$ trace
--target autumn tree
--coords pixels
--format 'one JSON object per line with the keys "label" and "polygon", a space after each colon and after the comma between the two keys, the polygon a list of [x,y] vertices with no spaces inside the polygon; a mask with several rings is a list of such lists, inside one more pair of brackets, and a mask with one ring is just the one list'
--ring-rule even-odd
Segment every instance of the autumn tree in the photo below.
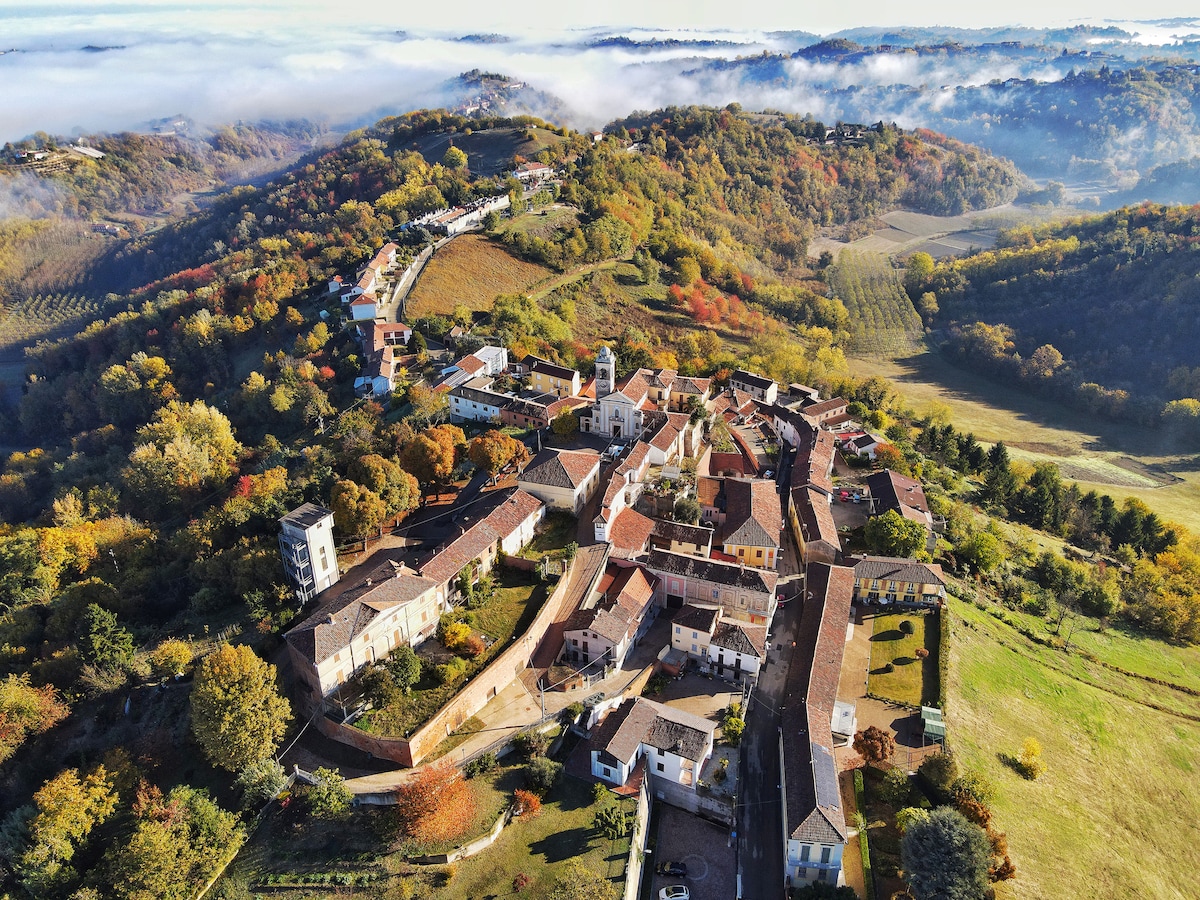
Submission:
{"label": "autumn tree", "polygon": [[334,514],[335,525],[339,531],[356,538],[364,538],[380,529],[388,513],[388,506],[381,497],[370,489],[350,480],[343,479],[336,482],[331,493],[331,507]]}
{"label": "autumn tree", "polygon": [[492,429],[473,439],[468,446],[467,455],[473,464],[489,473],[494,483],[499,472],[506,466],[514,462],[518,465],[529,458],[529,452],[525,444],[498,430]]}
{"label": "autumn tree", "polygon": [[552,420],[551,425],[554,434],[562,438],[567,438],[576,434],[579,429],[579,420],[575,413],[570,410],[563,410]]}
{"label": "autumn tree", "polygon": [[401,468],[397,463],[378,454],[367,454],[355,459],[348,468],[350,477],[376,494],[383,501],[389,518],[395,518],[418,507],[420,496],[420,489],[416,478]]}
{"label": "autumn tree", "polygon": [[191,900],[198,886],[209,880],[222,862],[242,844],[245,836],[236,816],[220,808],[204,790],[182,785],[173,788],[165,798],[157,788],[142,783],[133,807],[135,825],[129,839],[111,847],[107,861],[113,896],[118,900]]}
{"label": "autumn tree", "polygon": [[465,168],[468,163],[468,158],[466,152],[452,145],[447,148],[440,162],[446,169],[457,170]]}
{"label": "autumn tree", "polygon": [[476,799],[473,788],[458,769],[448,760],[426,766],[411,780],[401,785],[396,792],[403,828],[408,837],[420,843],[437,843],[454,840],[465,834],[473,822],[476,809]]}
{"label": "autumn tree", "polygon": [[865,527],[864,536],[868,547],[871,551],[880,555],[905,558],[911,557],[923,551],[926,545],[926,529],[921,523],[904,518],[895,509],[891,509],[881,515],[870,518]]}
{"label": "autumn tree", "polygon": [[192,729],[209,759],[216,765],[231,771],[237,771],[271,754],[282,739],[291,718],[290,703],[278,693],[275,681],[276,667],[260,659],[249,646],[223,644],[198,663],[192,694]]}
{"label": "autumn tree", "polygon": [[450,478],[467,443],[461,427],[449,425],[441,425],[427,429],[414,437],[409,443],[400,449],[402,467],[416,477],[422,486],[444,483]]}
{"label": "autumn tree", "polygon": [[242,448],[235,438],[230,421],[219,411],[198,400],[190,404],[173,401],[156,412],[154,420],[138,430],[136,443],[128,458],[128,465],[123,472],[125,483],[134,498],[153,509],[160,509],[229,477]]}
{"label": "autumn tree", "polygon": [[878,767],[887,762],[891,759],[895,749],[895,741],[891,734],[875,726],[870,726],[866,729],[858,732],[854,735],[853,748],[868,764]]}
{"label": "autumn tree", "polygon": [[185,672],[194,657],[191,646],[187,642],[177,639],[166,639],[157,646],[151,655],[151,663],[157,673],[163,677],[171,677]]}
{"label": "autumn tree", "polygon": [[947,807],[941,807],[932,811],[926,819],[909,823],[901,843],[901,855],[905,876],[911,892],[918,898],[937,898],[947,900],[978,900],[984,896],[988,886],[991,851],[988,840],[982,828],[967,821],[959,812]]}
{"label": "autumn tree", "polygon": [[0,682],[0,765],[8,760],[28,736],[44,733],[52,728],[69,714],[69,708],[52,685],[36,687],[31,684],[29,673],[11,674]]}
{"label": "autumn tree", "polygon": [[513,804],[515,815],[524,820],[536,818],[540,815],[542,804],[541,798],[532,791],[521,789],[514,790]]}
{"label": "autumn tree", "polygon": [[276,796],[287,786],[288,778],[281,764],[272,757],[268,756],[243,768],[234,783],[243,792],[243,808],[254,809],[261,806]]}
{"label": "autumn tree", "polygon": [[[420,423],[429,423],[439,417],[448,407],[448,394],[444,391],[436,390],[423,383],[418,382],[409,386],[406,393],[406,398],[412,408],[412,417]],[[418,333],[414,333],[414,339],[419,338],[424,341],[423,336]]]}
{"label": "autumn tree", "polygon": [[112,775],[101,765],[82,778],[78,769],[68,769],[46,783],[34,796],[34,816],[27,822],[28,843],[24,851],[14,858],[14,871],[25,888],[34,896],[44,896],[70,884],[78,876],[71,864],[77,850],[83,845],[94,828],[108,819],[116,808],[119,799]]}

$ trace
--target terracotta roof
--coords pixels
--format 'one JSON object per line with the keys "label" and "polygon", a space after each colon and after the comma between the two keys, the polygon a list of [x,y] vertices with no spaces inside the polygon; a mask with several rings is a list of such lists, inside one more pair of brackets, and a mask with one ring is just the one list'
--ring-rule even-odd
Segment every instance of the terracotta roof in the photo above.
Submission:
{"label": "terracotta roof", "polygon": [[[864,481],[872,497],[877,500],[875,511],[880,514],[893,509],[908,517],[928,524],[928,505],[922,485],[919,481],[889,470],[870,474]],[[919,518],[905,512],[906,509],[921,513]]]}
{"label": "terracotta roof", "polygon": [[831,473],[836,444],[833,435],[804,421],[803,425],[797,426],[798,444],[791,472],[791,483],[794,488],[810,484],[831,492],[833,488]]}
{"label": "terracotta roof", "polygon": [[785,696],[804,698],[804,703],[790,703],[784,711],[782,727],[787,821],[784,829],[791,838],[812,843],[845,843],[847,836],[845,817],[841,805],[837,768],[833,754],[832,719],[845,645],[853,588],[853,571],[844,567],[815,563],[808,565],[808,594],[802,609],[799,635],[785,686]]}
{"label": "terracotta roof", "polygon": [[807,416],[816,417],[832,413],[836,411],[845,411],[847,404],[846,400],[839,397],[810,404],[802,407],[802,413]]}
{"label": "terracotta roof", "polygon": [[675,615],[672,620],[672,624],[695,631],[701,631],[711,635],[721,616],[720,608],[701,607],[686,603]]}
{"label": "terracotta roof", "polygon": [[626,378],[616,391],[636,403],[640,403],[647,395],[650,386],[647,376],[643,373],[649,371],[640,369]]}
{"label": "terracotta roof", "polygon": [[792,489],[791,496],[798,517],[803,527],[805,541],[823,541],[840,550],[840,540],[828,496],[810,484]]}
{"label": "terracotta roof", "polygon": [[930,584],[945,584],[941,565],[923,563],[912,559],[869,556],[852,559],[855,577],[861,579],[871,579]]}
{"label": "terracotta roof", "polygon": [[449,582],[471,561],[478,558],[494,544],[510,536],[531,516],[542,506],[542,502],[519,488],[508,494],[485,516],[448,544],[436,551],[418,567],[421,575],[442,584]]}
{"label": "terracotta roof", "polygon": [[680,431],[676,428],[668,421],[664,421],[661,428],[655,433],[650,442],[651,446],[661,451],[666,452],[671,449],[680,435]]}
{"label": "terracotta roof", "polygon": [[699,502],[702,507],[715,507],[722,485],[722,479],[710,476],[698,476],[696,480],[696,488]]}
{"label": "terracotta roof", "polygon": [[369,293],[364,293],[353,300],[350,304],[350,306],[358,306],[375,305],[376,299],[374,295]]}
{"label": "terracotta roof", "polygon": [[745,655],[762,659],[765,655],[766,636],[767,632],[766,626],[745,625],[733,620],[722,620],[717,626],[711,637],[710,643],[715,646],[724,648]]}
{"label": "terracotta roof", "polygon": [[645,550],[654,529],[654,521],[630,508],[626,508],[619,513],[609,527],[607,534],[608,541],[612,546],[612,555],[624,558],[633,558],[641,555]]}
{"label": "terracotta roof", "polygon": [[315,666],[348,647],[351,641],[366,630],[381,613],[417,599],[439,585],[437,581],[417,575],[412,569],[389,562],[374,569],[362,582],[344,591],[287,633],[286,639]]}
{"label": "terracotta roof", "polygon": [[724,489],[726,500],[726,520],[723,527],[722,543],[749,546],[778,547],[783,520],[780,500],[775,483],[768,480],[746,480],[730,478],[725,480]]}
{"label": "terracotta roof", "polygon": [[649,553],[647,565],[658,574],[671,574],[764,593],[771,595],[779,578],[776,572],[752,567],[655,549]]}
{"label": "terracotta roof", "polygon": [[472,355],[469,355],[455,362],[455,366],[460,370],[469,373],[473,375],[477,375],[487,369],[487,364],[482,360]]}
{"label": "terracotta roof", "polygon": [[565,624],[564,632],[590,631],[600,635],[615,644],[633,636],[643,622],[647,609],[651,605],[658,581],[657,577],[638,566],[614,562],[610,563],[597,585],[598,597],[586,600],[591,605],[583,606],[571,613]]}
{"label": "terracotta roof", "polygon": [[600,458],[598,454],[593,453],[545,448],[528,465],[517,479],[522,482],[575,489],[586,482],[589,477],[599,468]]}

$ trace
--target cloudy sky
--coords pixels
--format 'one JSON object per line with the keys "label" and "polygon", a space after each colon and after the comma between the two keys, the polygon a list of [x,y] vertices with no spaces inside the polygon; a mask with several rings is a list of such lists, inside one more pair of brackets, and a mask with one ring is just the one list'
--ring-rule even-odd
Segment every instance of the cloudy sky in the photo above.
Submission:
{"label": "cloudy sky", "polygon": [[[865,0],[856,3],[766,2],[617,0],[589,4],[544,0],[505,4],[489,0],[402,4],[347,0],[257,0],[252,3],[166,0],[59,3],[0,2],[0,143],[42,130],[57,134],[122,130],[178,112],[209,124],[240,119],[320,117],[343,123],[445,102],[441,84],[464,69],[479,68],[511,74],[562,97],[578,114],[572,125],[595,126],[630,111],[669,103],[742,101],[799,110],[804,96],[741,95],[738,83],[697,85],[664,76],[662,65],[675,51],[633,54],[617,49],[581,49],[589,27],[658,29],[659,36],[717,36],[739,43],[735,49],[688,51],[688,55],[746,55],[797,49],[766,33],[780,28],[822,33],[862,25],[1048,26],[1129,16],[1130,6],[1106,0],[1065,5],[1016,0],[1002,5],[939,1],[906,5]],[[1195,1],[1147,0],[1136,7],[1139,20],[1196,14]],[[1200,27],[1167,23],[1133,28],[1157,42]],[[514,38],[506,44],[461,44],[450,38],[466,33],[495,31]],[[884,71],[867,77],[899,77]]]}

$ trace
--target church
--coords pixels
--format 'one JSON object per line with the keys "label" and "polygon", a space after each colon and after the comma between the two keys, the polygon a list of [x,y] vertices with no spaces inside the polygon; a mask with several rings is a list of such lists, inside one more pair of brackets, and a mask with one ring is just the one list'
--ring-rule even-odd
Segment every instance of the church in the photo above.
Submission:
{"label": "church", "polygon": [[675,370],[641,368],[630,374],[618,387],[616,379],[617,359],[611,349],[604,345],[597,355],[595,366],[595,401],[590,418],[586,416],[581,419],[582,430],[615,438],[632,440],[641,437],[654,413],[665,412],[690,413],[698,404],[706,409],[712,379],[681,376]]}

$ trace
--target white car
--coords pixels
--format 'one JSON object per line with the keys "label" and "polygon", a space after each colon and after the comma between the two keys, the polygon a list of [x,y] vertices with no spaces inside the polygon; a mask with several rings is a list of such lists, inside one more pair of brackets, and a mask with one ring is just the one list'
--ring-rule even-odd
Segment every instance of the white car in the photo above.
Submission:
{"label": "white car", "polygon": [[661,889],[659,893],[659,900],[690,900],[690,891],[685,885],[671,885]]}

